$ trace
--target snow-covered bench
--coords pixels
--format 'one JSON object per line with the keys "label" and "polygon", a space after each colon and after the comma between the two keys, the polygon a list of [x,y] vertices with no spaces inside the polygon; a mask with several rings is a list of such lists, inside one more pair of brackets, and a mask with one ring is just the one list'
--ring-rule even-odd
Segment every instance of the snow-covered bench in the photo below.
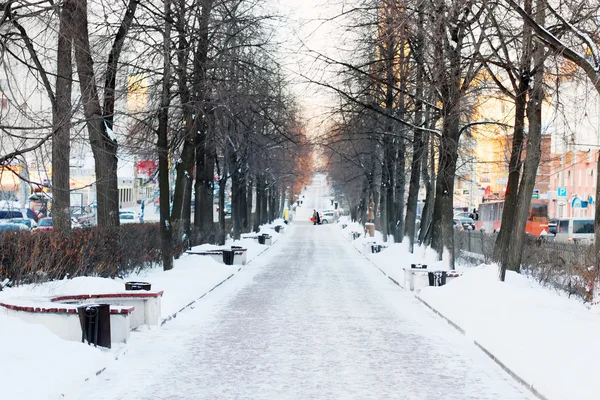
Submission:
{"label": "snow-covered bench", "polygon": [[131,329],[137,329],[140,325],[154,326],[158,326],[161,314],[161,299],[163,295],[163,291],[126,291],[117,293],[73,295],[54,297],[50,301],[58,303],[81,305],[90,302],[106,304],[113,306],[132,307],[130,325]]}
{"label": "snow-covered bench", "polygon": [[212,257],[216,261],[220,263],[224,263],[223,250],[231,250],[234,252],[233,265],[245,265],[247,261],[247,249],[242,248],[238,247],[233,247],[230,249],[214,249],[202,251],[187,251],[187,254],[193,255],[208,256]]}
{"label": "snow-covered bench", "polygon": [[[71,341],[82,341],[82,330],[77,305],[61,304],[54,303],[46,299],[20,299],[5,300],[0,303],[0,312],[10,316],[16,317],[27,322],[44,325],[52,332],[63,339]],[[126,343],[129,339],[131,327],[131,313],[135,307],[110,306],[110,322],[111,342],[116,343],[122,342]]]}
{"label": "snow-covered bench", "polygon": [[6,299],[0,302],[0,312],[33,323],[42,324],[58,336],[66,340],[81,341],[82,333],[78,310],[80,306],[88,304],[110,304],[110,321],[111,343],[128,342],[130,331],[142,325],[157,326],[160,320],[162,291],[126,291],[114,293],[68,295],[52,297],[39,297]]}
{"label": "snow-covered bench", "polygon": [[243,239],[252,239],[259,243],[261,241],[260,237],[264,237],[264,244],[267,245],[271,245],[272,243],[272,239],[271,235],[265,234],[247,234],[245,235],[241,235],[242,240]]}
{"label": "snow-covered bench", "polygon": [[450,281],[461,276],[462,274],[456,271],[440,270],[430,270],[423,268],[403,268],[404,272],[404,288],[413,291],[419,289],[430,286],[429,277],[429,272],[436,273],[446,273],[446,284]]}

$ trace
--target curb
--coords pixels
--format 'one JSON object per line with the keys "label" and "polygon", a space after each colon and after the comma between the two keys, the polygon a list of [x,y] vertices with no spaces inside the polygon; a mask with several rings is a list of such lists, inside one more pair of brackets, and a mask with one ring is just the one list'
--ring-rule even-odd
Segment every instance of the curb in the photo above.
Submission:
{"label": "curb", "polygon": [[[478,348],[493,361],[503,370],[517,382],[532,393],[536,397],[540,400],[550,400],[538,391],[534,386],[518,375],[508,367],[492,353],[477,341],[473,340],[474,345]],[[466,336],[466,331],[457,324],[444,315],[422,299],[415,293],[413,296],[434,313],[443,319],[460,333]],[[388,275],[378,266],[371,260],[354,246],[350,240],[351,247],[352,247],[383,274],[385,276],[396,285],[404,290],[406,290],[395,279]]]}

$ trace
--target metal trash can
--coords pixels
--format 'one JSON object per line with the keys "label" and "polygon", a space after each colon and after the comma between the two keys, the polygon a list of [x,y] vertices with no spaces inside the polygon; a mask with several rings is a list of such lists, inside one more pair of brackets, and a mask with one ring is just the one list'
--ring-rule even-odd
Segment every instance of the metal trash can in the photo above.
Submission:
{"label": "metal trash can", "polygon": [[259,235],[258,238],[258,243],[264,245],[266,239],[264,235]]}
{"label": "metal trash can", "polygon": [[235,252],[232,248],[232,250],[223,250],[223,263],[226,265],[233,265]]}
{"label": "metal trash can", "polygon": [[78,312],[82,334],[82,342],[88,342],[89,345],[94,344],[95,347],[99,346],[107,348],[111,348],[110,310],[110,304],[86,304],[78,307]]}
{"label": "metal trash can", "polygon": [[274,229],[276,233],[279,233],[281,228],[281,226],[275,226]]}
{"label": "metal trash can", "polygon": [[148,291],[151,290],[151,284],[147,282],[126,282],[125,285],[125,290],[144,290]]}
{"label": "metal trash can", "polygon": [[436,271],[434,272],[430,272],[428,273],[429,281],[429,286],[442,286],[446,284],[447,272],[445,271]]}

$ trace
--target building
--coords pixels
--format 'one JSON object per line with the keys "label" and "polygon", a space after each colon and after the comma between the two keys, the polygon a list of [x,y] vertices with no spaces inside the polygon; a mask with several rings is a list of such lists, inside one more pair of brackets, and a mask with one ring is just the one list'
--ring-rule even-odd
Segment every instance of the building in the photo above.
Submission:
{"label": "building", "polygon": [[596,200],[597,160],[598,152],[590,149],[586,151],[580,150],[555,155],[552,167],[554,172],[550,178],[549,200],[549,218],[588,217],[593,218],[595,214],[594,205]]}

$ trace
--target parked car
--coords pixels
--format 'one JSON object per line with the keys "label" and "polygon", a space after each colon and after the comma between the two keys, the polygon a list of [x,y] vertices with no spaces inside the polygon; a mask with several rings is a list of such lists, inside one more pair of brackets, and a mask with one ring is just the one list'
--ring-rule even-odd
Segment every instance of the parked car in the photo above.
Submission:
{"label": "parked car", "polygon": [[225,204],[225,215],[231,215],[231,213],[232,207],[230,203],[226,203],[228,204]]}
{"label": "parked car", "polygon": [[464,230],[475,230],[475,224],[473,219],[469,217],[461,217],[459,218],[458,218]]}
{"label": "parked car", "polygon": [[34,220],[27,218],[14,218],[7,220],[10,223],[21,224],[25,225],[28,229],[32,229],[37,225]]}
{"label": "parked car", "polygon": [[471,218],[472,213],[466,212],[459,212],[454,214],[454,218]]}
{"label": "parked car", "polygon": [[53,229],[52,218],[43,218],[39,220],[36,228],[34,229],[37,231],[51,230]]}
{"label": "parked car", "polygon": [[0,222],[0,232],[5,231],[15,231],[28,230],[27,226],[23,224],[10,222],[6,222],[2,221],[4,222]]}
{"label": "parked car", "polygon": [[321,223],[324,224],[333,223],[337,221],[338,217],[337,213],[333,210],[324,210],[320,215]]}
{"label": "parked car", "polygon": [[139,217],[137,213],[133,211],[129,210],[123,210],[119,212],[119,219],[121,224],[134,223],[138,223],[139,221]]}

